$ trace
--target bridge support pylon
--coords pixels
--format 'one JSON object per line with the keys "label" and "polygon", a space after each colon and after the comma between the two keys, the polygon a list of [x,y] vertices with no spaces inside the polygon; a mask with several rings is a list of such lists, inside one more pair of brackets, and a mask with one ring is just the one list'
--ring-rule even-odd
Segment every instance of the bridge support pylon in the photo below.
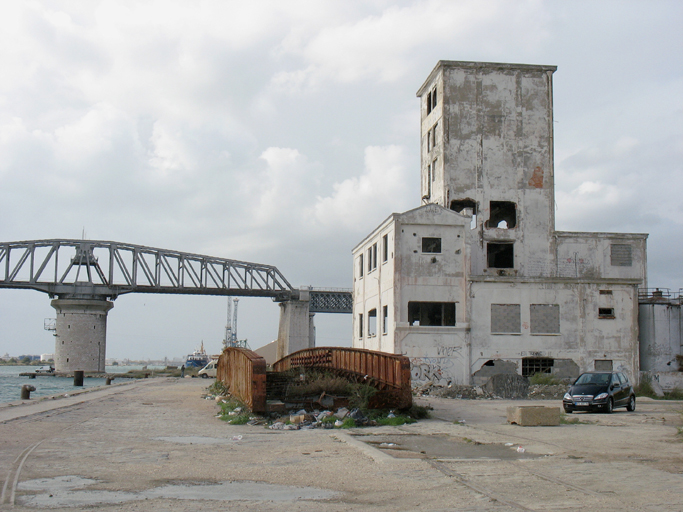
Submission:
{"label": "bridge support pylon", "polygon": [[105,372],[106,344],[106,328],[108,311],[114,307],[113,302],[105,300],[87,299],[55,299],[50,302],[56,311],[55,368],[57,372],[68,372],[78,370],[89,372]]}
{"label": "bridge support pylon", "polygon": [[310,313],[310,289],[307,287],[302,287],[299,294],[299,300],[290,300],[280,303],[280,315],[276,355],[276,359],[278,360],[294,352],[304,349],[315,347],[315,332],[314,317],[315,313]]}

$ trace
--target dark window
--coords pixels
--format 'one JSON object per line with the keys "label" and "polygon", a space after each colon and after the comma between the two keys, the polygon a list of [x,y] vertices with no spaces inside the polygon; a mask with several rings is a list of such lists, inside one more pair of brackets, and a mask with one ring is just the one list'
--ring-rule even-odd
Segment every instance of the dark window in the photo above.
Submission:
{"label": "dark window", "polygon": [[359,277],[363,277],[364,273],[364,258],[363,254],[360,254],[359,259]]}
{"label": "dark window", "polygon": [[530,307],[530,334],[560,334],[560,309],[559,305],[553,304],[532,304]]}
{"label": "dark window", "polygon": [[383,262],[389,261],[388,260],[388,235],[384,235],[382,240],[383,248],[382,252]]}
{"label": "dark window", "polygon": [[388,306],[384,305],[383,308],[383,323],[382,330],[383,334],[387,334],[388,330]]}
{"label": "dark window", "polygon": [[526,377],[530,377],[537,373],[551,373],[554,365],[554,360],[550,358],[522,358],[522,376]]}
{"label": "dark window", "polygon": [[514,244],[510,243],[487,243],[487,265],[491,268],[514,268]]}
{"label": "dark window", "polygon": [[429,237],[422,237],[422,253],[441,253],[441,238]]}
{"label": "dark window", "polygon": [[375,242],[372,247],[372,269],[374,270],[377,266],[377,245]]}
{"label": "dark window", "polygon": [[614,312],[614,308],[599,308],[598,311],[598,318],[603,319],[614,319],[615,317]]}
{"label": "dark window", "polygon": [[459,213],[468,208],[473,210],[473,214],[476,215],[477,213],[477,203],[473,200],[468,198],[468,199],[459,200],[455,200],[451,201],[450,205],[450,209],[454,211]]}
{"label": "dark window", "polygon": [[519,304],[491,304],[491,334],[517,334],[521,333],[521,309]]}
{"label": "dark window", "polygon": [[363,327],[363,314],[359,314],[358,320],[359,322],[359,337],[362,338],[363,338],[364,334]]}
{"label": "dark window", "polygon": [[427,114],[430,114],[433,109],[437,106],[437,92],[435,87],[433,90],[428,93],[426,98],[427,106]]}
{"label": "dark window", "polygon": [[427,302],[409,302],[408,307],[408,319],[410,325],[429,326],[455,326],[455,303]]}
{"label": "dark window", "polygon": [[377,309],[373,309],[368,312],[368,337],[372,337],[377,335]]}
{"label": "dark window", "polygon": [[486,228],[494,228],[511,229],[516,227],[516,205],[514,202],[504,201],[490,201],[490,217],[486,224]]}
{"label": "dark window", "polygon": [[630,245],[622,244],[611,244],[611,266],[632,266],[632,249]]}
{"label": "dark window", "polygon": [[602,295],[611,295],[613,294],[612,290],[599,290],[599,294]]}

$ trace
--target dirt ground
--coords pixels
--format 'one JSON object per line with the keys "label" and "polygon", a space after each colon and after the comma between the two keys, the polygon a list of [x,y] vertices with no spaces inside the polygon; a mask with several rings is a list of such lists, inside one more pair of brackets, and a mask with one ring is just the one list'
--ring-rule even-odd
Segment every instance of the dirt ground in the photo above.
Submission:
{"label": "dirt ground", "polygon": [[391,511],[401,510],[514,511],[683,511],[683,437],[677,433],[682,424],[683,403],[639,399],[635,413],[618,410],[613,414],[575,414],[565,417],[579,423],[548,427],[523,427],[505,424],[506,408],[510,405],[541,404],[559,408],[559,401],[458,400],[427,397],[416,402],[434,407],[433,418],[412,425],[349,430],[272,431],[260,426],[231,426],[217,419],[215,401],[200,398],[208,382],[197,379],[157,378],[122,384],[58,400],[0,408],[0,510],[29,510],[44,509],[122,511],[246,510]]}

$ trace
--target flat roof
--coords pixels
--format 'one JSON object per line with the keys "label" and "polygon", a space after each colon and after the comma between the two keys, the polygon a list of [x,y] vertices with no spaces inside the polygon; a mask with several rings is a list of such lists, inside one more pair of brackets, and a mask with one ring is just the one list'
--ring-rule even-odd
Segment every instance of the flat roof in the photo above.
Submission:
{"label": "flat roof", "polygon": [[521,70],[541,72],[555,72],[558,66],[509,63],[476,62],[464,61],[458,61],[440,60],[434,68],[426,80],[416,94],[418,97],[422,95],[424,90],[438,72],[443,68],[458,68],[481,69],[516,70]]}

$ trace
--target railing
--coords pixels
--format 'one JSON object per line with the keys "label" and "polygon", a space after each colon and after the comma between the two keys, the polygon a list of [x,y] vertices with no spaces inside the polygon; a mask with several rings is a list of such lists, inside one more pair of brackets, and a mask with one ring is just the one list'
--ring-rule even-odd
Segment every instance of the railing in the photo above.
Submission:
{"label": "railing", "polygon": [[217,366],[217,380],[227,386],[231,395],[239,399],[253,412],[262,413],[266,411],[266,364],[265,359],[248,349],[233,347],[225,348],[219,358]]}
{"label": "railing", "polygon": [[302,367],[326,370],[350,377],[359,382],[368,384],[376,388],[378,392],[371,400],[371,406],[378,407],[393,407],[402,409],[410,407],[412,403],[410,361],[406,356],[360,349],[333,347],[322,347],[302,350],[289,355],[273,364],[273,371],[282,372],[295,368]]}

